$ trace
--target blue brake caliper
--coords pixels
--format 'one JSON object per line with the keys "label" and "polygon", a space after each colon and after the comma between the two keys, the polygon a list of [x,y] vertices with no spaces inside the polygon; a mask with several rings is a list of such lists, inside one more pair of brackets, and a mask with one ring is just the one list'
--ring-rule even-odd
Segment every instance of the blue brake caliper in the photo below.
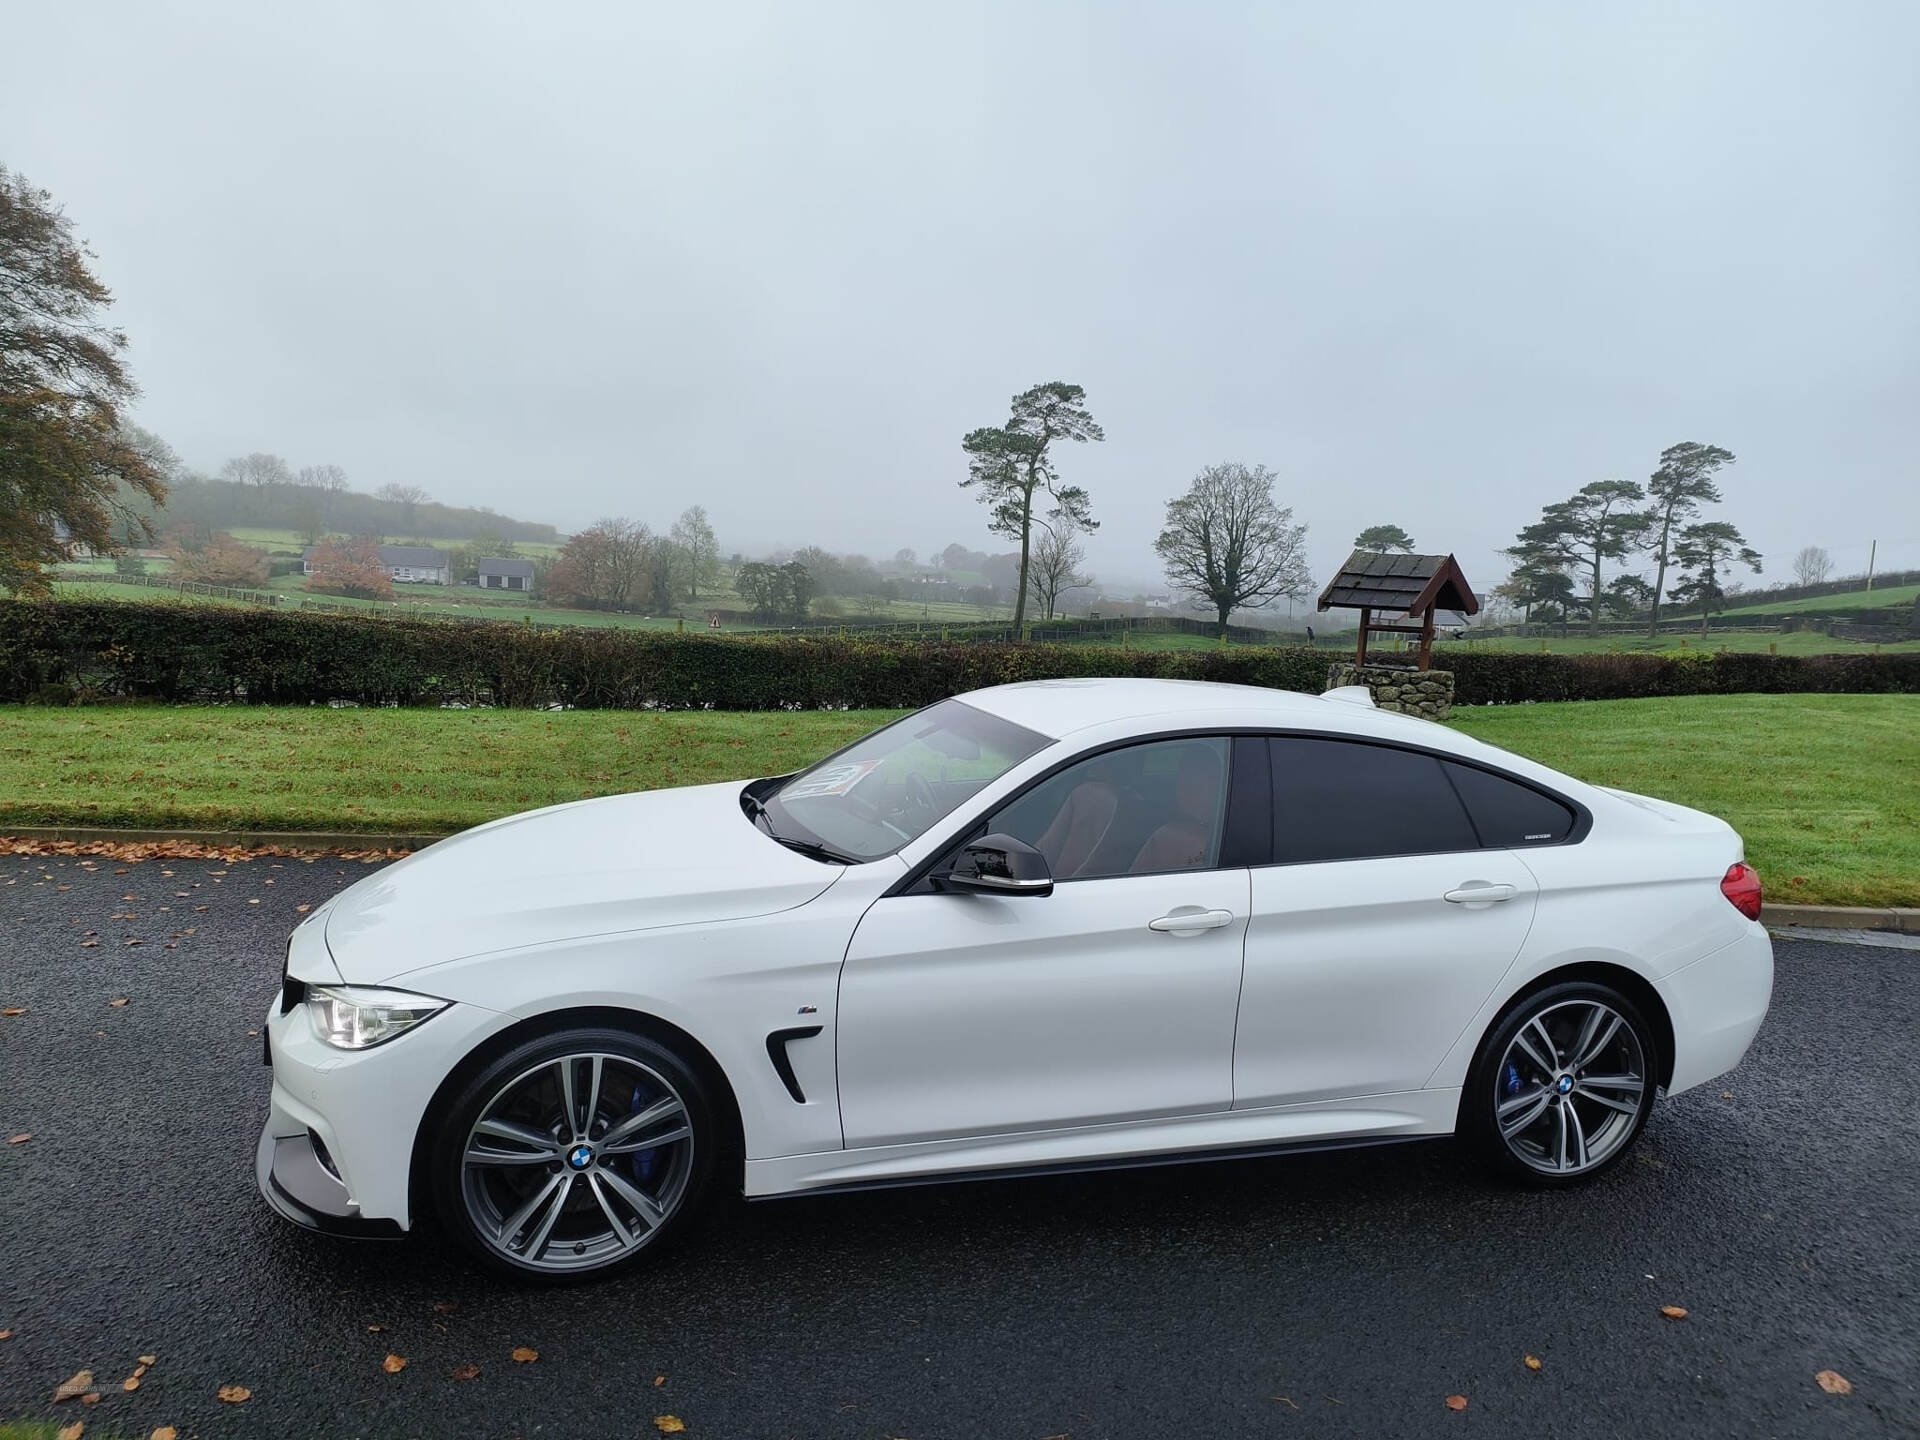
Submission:
{"label": "blue brake caliper", "polygon": [[1504,1093],[1510,1096],[1518,1093],[1522,1087],[1522,1079],[1515,1065],[1509,1060],[1503,1078]]}

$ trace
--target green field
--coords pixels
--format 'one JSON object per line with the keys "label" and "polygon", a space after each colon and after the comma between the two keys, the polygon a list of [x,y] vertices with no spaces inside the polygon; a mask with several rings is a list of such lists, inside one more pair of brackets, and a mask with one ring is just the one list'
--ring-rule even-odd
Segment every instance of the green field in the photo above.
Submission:
{"label": "green field", "polygon": [[1699,635],[1664,633],[1657,639],[1643,635],[1615,635],[1593,638],[1577,634],[1543,637],[1497,637],[1436,642],[1434,665],[1444,667],[1446,654],[1477,651],[1576,654],[1653,653],[1774,653],[1785,655],[1892,653],[1920,651],[1920,640],[1907,640],[1879,645],[1838,639],[1813,631],[1783,632],[1715,632],[1703,640]]}
{"label": "green field", "polygon": [[1786,601],[1758,604],[1727,610],[1725,615],[1760,617],[1789,614],[1849,615],[1867,609],[1911,607],[1920,596],[1920,584],[1908,584]]}
{"label": "green field", "polygon": [[[826,753],[899,712],[766,713],[589,711],[569,712],[137,706],[0,710],[0,823],[415,832],[448,831],[514,811],[599,794],[781,773]],[[1740,829],[1774,900],[1883,905],[1920,903],[1920,696],[1709,696],[1505,707],[1459,711],[1458,728],[1588,780],[1643,792],[1720,814]]]}

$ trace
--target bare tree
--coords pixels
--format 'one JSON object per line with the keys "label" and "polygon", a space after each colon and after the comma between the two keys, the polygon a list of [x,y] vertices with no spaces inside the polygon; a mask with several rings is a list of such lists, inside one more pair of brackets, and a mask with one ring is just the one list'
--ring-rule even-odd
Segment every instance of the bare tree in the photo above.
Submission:
{"label": "bare tree", "polygon": [[1234,609],[1261,609],[1279,597],[1302,594],[1310,583],[1304,552],[1305,524],[1293,524],[1291,508],[1276,505],[1272,492],[1277,475],[1266,467],[1227,463],[1203,468],[1185,495],[1168,502],[1165,525],[1155,544],[1171,585],[1216,610],[1222,636]]}
{"label": "bare tree", "polygon": [[287,462],[279,456],[268,452],[255,452],[230,459],[222,467],[219,478],[260,488],[292,483],[293,473]]}
{"label": "bare tree", "polygon": [[1091,576],[1078,573],[1086,557],[1080,530],[1069,520],[1063,518],[1053,521],[1039,520],[1040,533],[1033,543],[1029,564],[1029,589],[1044,619],[1052,620],[1064,595],[1070,590],[1089,587],[1094,582]]}
{"label": "bare tree", "polygon": [[390,483],[375,490],[375,497],[401,507],[403,514],[403,528],[411,531],[415,522],[416,507],[430,499],[429,495],[421,486]]}
{"label": "bare tree", "polygon": [[1819,546],[1807,546],[1798,551],[1793,561],[1793,571],[1796,583],[1802,586],[1817,585],[1827,580],[1832,571],[1832,561],[1828,551]]}
{"label": "bare tree", "polygon": [[703,506],[695,505],[685,510],[670,530],[670,539],[683,553],[684,563],[681,576],[687,586],[689,599],[697,599],[702,585],[710,589],[716,586],[720,575],[719,550],[715,533]]}
{"label": "bare tree", "polygon": [[343,468],[333,464],[323,464],[303,467],[294,477],[294,483],[302,487],[314,489],[330,494],[341,493],[348,489],[348,478]]}

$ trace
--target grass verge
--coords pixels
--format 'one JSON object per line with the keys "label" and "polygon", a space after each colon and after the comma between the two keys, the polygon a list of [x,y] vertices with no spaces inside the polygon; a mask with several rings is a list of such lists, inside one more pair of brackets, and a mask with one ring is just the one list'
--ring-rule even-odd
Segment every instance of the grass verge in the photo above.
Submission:
{"label": "grass verge", "polygon": [[[894,711],[778,713],[583,711],[579,712],[277,709],[240,707],[101,707],[0,709],[0,826],[59,824],[193,828],[430,832],[454,830],[514,811],[600,794],[772,774],[799,767],[897,715]],[[1861,905],[1920,905],[1920,696],[1701,696],[1461,710],[1459,729],[1593,782],[1639,791],[1719,814],[1737,826],[1775,901]]]}

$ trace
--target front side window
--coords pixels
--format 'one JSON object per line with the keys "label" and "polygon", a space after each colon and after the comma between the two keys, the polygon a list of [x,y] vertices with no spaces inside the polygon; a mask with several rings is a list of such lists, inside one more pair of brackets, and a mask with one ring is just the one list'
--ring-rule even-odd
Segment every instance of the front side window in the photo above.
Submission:
{"label": "front side window", "polygon": [[1270,750],[1274,793],[1274,862],[1301,863],[1476,850],[1480,844],[1468,814],[1437,757],[1380,745],[1292,735],[1273,739]]}
{"label": "front side window", "polygon": [[1056,881],[1212,869],[1218,862],[1227,791],[1229,743],[1222,737],[1196,737],[1144,743],[1102,753],[1064,769],[1011,802],[986,822],[987,830],[1011,835],[1041,850]]}
{"label": "front side window", "polygon": [[785,782],[765,802],[765,821],[776,838],[818,843],[837,858],[864,861],[882,858],[915,839],[973,795],[1050,742],[1048,738],[955,700],[946,700],[886,726]]}

